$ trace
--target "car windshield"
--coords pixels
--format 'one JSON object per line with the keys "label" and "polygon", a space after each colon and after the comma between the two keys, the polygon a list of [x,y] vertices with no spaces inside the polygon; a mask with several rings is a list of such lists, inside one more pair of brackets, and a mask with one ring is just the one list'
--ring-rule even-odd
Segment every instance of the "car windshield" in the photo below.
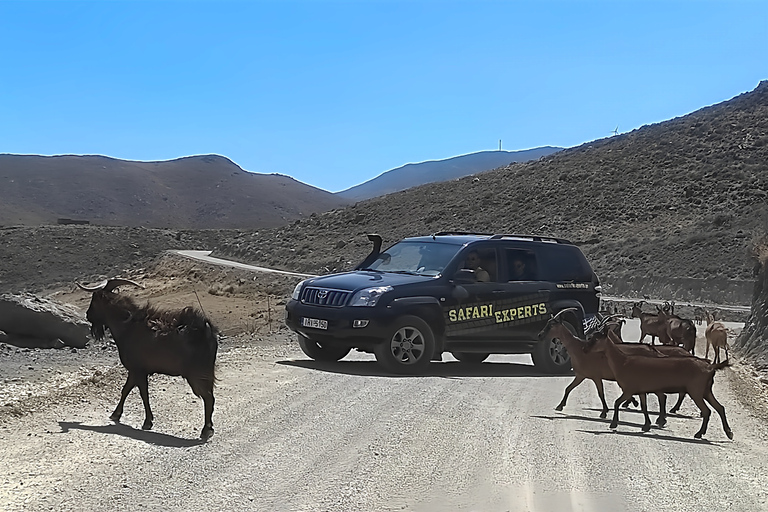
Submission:
{"label": "car windshield", "polygon": [[367,268],[384,272],[392,272],[411,273],[421,275],[435,276],[440,274],[461,248],[461,246],[429,241],[401,241],[380,254],[377,259]]}

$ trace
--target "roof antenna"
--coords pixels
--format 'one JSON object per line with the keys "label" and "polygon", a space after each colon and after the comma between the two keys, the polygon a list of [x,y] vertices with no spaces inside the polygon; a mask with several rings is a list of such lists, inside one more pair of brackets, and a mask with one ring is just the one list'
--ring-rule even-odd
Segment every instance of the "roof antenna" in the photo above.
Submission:
{"label": "roof antenna", "polygon": [[502,141],[503,140],[499,139],[499,151],[502,151]]}

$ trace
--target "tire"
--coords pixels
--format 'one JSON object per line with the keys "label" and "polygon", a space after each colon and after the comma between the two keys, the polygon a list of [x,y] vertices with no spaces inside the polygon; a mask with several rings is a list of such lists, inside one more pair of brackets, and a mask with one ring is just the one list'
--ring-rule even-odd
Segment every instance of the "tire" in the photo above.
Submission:
{"label": "tire", "polygon": [[388,337],[374,347],[374,354],[379,364],[390,373],[415,375],[423,371],[430,362],[434,352],[435,344],[433,332],[427,323],[419,317],[413,316],[404,316],[397,319],[393,324]]}
{"label": "tire", "polygon": [[488,353],[482,353],[460,352],[452,352],[452,354],[457,360],[461,362],[473,364],[477,364],[481,363],[487,359],[491,355]]}
{"label": "tire", "polygon": [[351,347],[328,345],[329,344],[323,345],[316,341],[303,337],[305,336],[298,335],[298,340],[301,350],[309,357],[318,361],[327,361],[331,362],[340,360],[350,352]]}
{"label": "tire", "polygon": [[[554,337],[549,339],[545,338],[536,344],[531,354],[535,367],[544,373],[553,374],[565,374],[570,373],[572,367],[570,357],[563,343],[557,338]],[[568,329],[575,333],[578,332],[570,321],[563,321]]]}

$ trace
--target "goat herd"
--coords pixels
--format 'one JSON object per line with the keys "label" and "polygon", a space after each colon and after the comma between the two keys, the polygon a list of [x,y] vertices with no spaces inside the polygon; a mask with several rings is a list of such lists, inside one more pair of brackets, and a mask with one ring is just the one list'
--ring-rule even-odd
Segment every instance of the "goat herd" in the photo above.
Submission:
{"label": "goat herd", "polygon": [[[679,400],[670,412],[677,411],[685,395],[689,396],[700,409],[703,420],[701,427],[694,437],[699,439],[705,434],[711,412],[705,402],[713,406],[720,416],[724,430],[729,439],[734,438],[726,419],[724,407],[715,399],[712,390],[715,372],[728,364],[727,329],[711,315],[707,315],[707,356],[711,344],[715,352],[714,363],[693,355],[696,335],[695,322],[675,316],[673,306],[667,304],[655,314],[645,313],[641,310],[642,303],[635,303],[632,310],[632,317],[639,318],[641,323],[641,340],[651,335],[651,344],[622,342],[621,330],[624,320],[619,315],[607,316],[584,340],[577,337],[562,318],[565,310],[552,317],[540,334],[540,338],[555,337],[561,341],[570,355],[575,376],[567,387],[557,410],[562,410],[570,392],[584,380],[589,379],[595,383],[603,407],[600,417],[606,418],[608,410],[604,395],[602,380],[616,381],[623,393],[615,402],[611,428],[617,428],[620,405],[639,397],[645,420],[643,431],[650,430],[651,424],[646,405],[646,395],[651,392],[659,397],[660,413],[656,423],[661,426],[666,422],[666,393],[679,393]],[[134,387],[138,387],[145,408],[145,420],[141,429],[152,429],[153,415],[149,405],[148,376],[155,373],[185,377],[193,392],[204,401],[204,425],[200,437],[205,440],[214,433],[212,418],[214,403],[215,363],[218,347],[218,331],[200,311],[190,307],[175,311],[160,310],[147,305],[139,308],[129,296],[117,294],[116,289],[122,285],[142,286],[127,279],[111,279],[93,287],[77,286],[93,295],[86,316],[91,325],[91,333],[97,339],[103,339],[107,328],[116,344],[121,362],[129,372],[118,403],[110,418],[119,422],[126,398]],[[725,349],[726,362],[719,362],[721,348]],[[653,345],[656,338],[661,342],[660,346]]]}
{"label": "goat herd", "polygon": [[[584,380],[589,379],[595,383],[602,406],[601,418],[607,417],[608,407],[604,397],[603,380],[616,381],[623,392],[616,400],[610,428],[618,427],[620,406],[634,400],[634,396],[638,395],[645,421],[642,430],[647,432],[652,427],[645,400],[648,393],[657,394],[660,413],[655,424],[662,426],[666,423],[666,393],[679,393],[678,401],[669,412],[676,413],[687,393],[701,411],[702,425],[693,436],[699,440],[706,432],[711,412],[706,403],[710,404],[720,416],[725,434],[732,440],[733,435],[727,421],[724,407],[717,401],[712,391],[715,372],[728,365],[727,330],[723,324],[715,321],[713,315],[707,314],[706,338],[707,342],[706,357],[712,345],[715,353],[714,362],[694,356],[696,330],[694,322],[675,315],[669,303],[655,314],[644,313],[641,308],[642,303],[635,303],[632,310],[632,318],[640,318],[641,328],[640,343],[624,343],[620,332],[624,321],[619,315],[606,317],[585,339],[578,338],[562,319],[566,309],[551,318],[540,334],[540,338],[557,338],[562,342],[570,356],[575,376],[572,382],[566,387],[564,395],[556,410],[563,410],[570,392]],[[720,348],[725,349],[726,361],[720,362]],[[651,336],[651,344],[641,343],[646,336]],[[656,338],[660,339],[661,345],[653,345]]]}

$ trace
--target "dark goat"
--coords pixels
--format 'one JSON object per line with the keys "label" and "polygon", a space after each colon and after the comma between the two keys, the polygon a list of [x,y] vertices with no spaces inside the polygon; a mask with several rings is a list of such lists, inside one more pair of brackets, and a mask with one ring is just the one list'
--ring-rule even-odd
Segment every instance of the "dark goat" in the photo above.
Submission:
{"label": "dark goat", "polygon": [[149,306],[140,307],[129,297],[114,292],[117,287],[128,284],[141,287],[138,283],[124,279],[112,279],[94,287],[77,286],[86,291],[92,292],[92,298],[86,316],[91,325],[91,333],[97,339],[103,339],[108,328],[118,349],[121,362],[128,371],[128,377],[122,389],[121,398],[110,418],[117,423],[122,415],[125,400],[134,387],[138,387],[145,409],[145,420],[141,429],[148,430],[152,428],[154,418],[150,408],[148,390],[148,376],[155,373],[185,377],[194,394],[203,399],[205,418],[200,438],[207,439],[213,434],[212,416],[214,405],[215,362],[218,346],[217,328],[198,310],[188,307],[175,311],[160,310]]}

